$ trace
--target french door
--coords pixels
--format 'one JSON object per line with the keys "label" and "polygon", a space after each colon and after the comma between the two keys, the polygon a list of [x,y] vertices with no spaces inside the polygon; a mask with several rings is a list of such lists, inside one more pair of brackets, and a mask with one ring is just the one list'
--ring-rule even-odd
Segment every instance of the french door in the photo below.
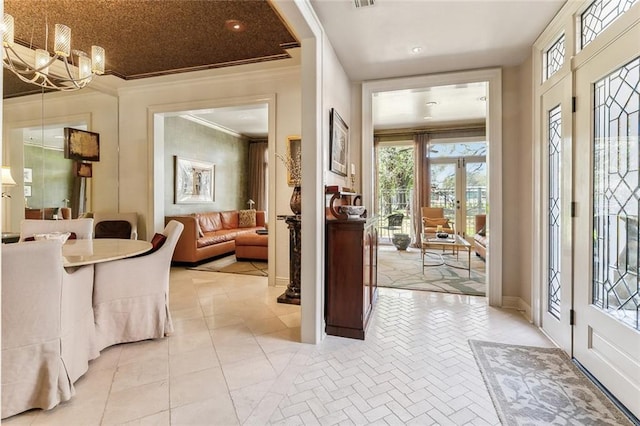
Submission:
{"label": "french door", "polygon": [[570,318],[572,303],[572,234],[571,211],[572,187],[572,87],[570,73],[542,95],[541,105],[543,118],[542,123],[544,170],[543,201],[546,214],[543,218],[544,230],[541,238],[544,249],[543,268],[542,328],[567,354],[572,355],[572,328]]}
{"label": "french door", "polygon": [[574,265],[574,308],[576,312],[574,335],[574,357],[630,410],[640,417],[640,351],[639,236],[638,220],[640,197],[640,151],[639,147],[640,55],[638,44],[640,37],[640,24],[637,23],[614,43],[580,67],[575,73],[577,100],[577,109],[575,117],[576,143],[574,168],[576,201]]}
{"label": "french door", "polygon": [[457,233],[464,237],[472,237],[475,232],[475,214],[485,214],[487,201],[486,180],[486,161],[484,156],[466,156],[455,158],[437,158],[430,160],[430,182],[431,186],[430,207],[440,207],[444,208],[445,217],[449,218],[455,225]]}

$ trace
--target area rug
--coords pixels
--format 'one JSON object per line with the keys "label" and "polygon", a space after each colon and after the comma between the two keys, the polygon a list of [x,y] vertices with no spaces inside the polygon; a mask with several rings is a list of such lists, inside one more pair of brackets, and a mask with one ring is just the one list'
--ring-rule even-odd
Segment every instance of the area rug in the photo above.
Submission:
{"label": "area rug", "polygon": [[466,269],[461,269],[450,266],[466,267],[468,253],[460,251],[458,258],[451,254],[442,254],[441,250],[436,249],[427,251],[426,264],[439,264],[441,254],[449,265],[429,266],[423,269],[420,249],[410,247],[405,251],[401,251],[392,246],[380,246],[378,256],[378,286],[396,288],[484,296],[486,292],[486,285],[485,262],[472,252],[471,257],[471,277]]}
{"label": "area rug", "polygon": [[503,425],[632,425],[631,421],[576,367],[561,349],[521,346],[471,340],[469,342],[500,419]]}
{"label": "area rug", "polygon": [[192,267],[186,269],[201,271],[216,272],[239,274],[258,276],[268,276],[268,262],[260,261],[237,260],[235,255],[231,255],[205,263]]}

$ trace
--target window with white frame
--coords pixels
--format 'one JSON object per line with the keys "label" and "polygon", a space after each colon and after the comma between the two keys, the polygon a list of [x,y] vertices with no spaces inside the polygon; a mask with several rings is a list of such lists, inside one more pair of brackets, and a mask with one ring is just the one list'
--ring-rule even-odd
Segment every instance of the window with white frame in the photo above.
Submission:
{"label": "window with white frame", "polygon": [[596,37],[617,19],[634,5],[639,0],[596,0],[581,14],[580,21],[581,44],[579,48],[583,48],[596,39]]}

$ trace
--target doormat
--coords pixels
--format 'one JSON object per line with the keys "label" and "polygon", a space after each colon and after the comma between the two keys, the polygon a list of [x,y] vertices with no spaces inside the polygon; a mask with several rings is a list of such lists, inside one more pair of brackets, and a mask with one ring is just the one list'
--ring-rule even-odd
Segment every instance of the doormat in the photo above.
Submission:
{"label": "doormat", "polygon": [[631,421],[619,410],[603,392],[576,367],[562,350],[557,348],[544,348],[512,345],[480,341],[468,340],[502,424],[507,425],[588,425],[634,425]]}
{"label": "doormat", "polygon": [[188,267],[187,269],[199,271],[216,272],[228,273],[268,277],[268,262],[253,260],[237,260],[234,254],[233,255],[218,259],[192,267]]}

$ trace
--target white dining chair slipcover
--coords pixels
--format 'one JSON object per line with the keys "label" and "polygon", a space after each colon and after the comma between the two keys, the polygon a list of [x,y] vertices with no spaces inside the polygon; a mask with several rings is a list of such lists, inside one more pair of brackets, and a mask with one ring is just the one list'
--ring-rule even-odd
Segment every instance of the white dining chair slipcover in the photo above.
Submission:
{"label": "white dining chair slipcover", "polygon": [[131,232],[130,239],[138,239],[137,224],[137,219],[138,215],[134,212],[127,213],[127,212],[122,213],[114,212],[93,212],[94,225],[94,229],[100,222],[121,220],[129,222],[131,226]]}
{"label": "white dining chair slipcover", "polygon": [[27,238],[40,233],[65,232],[71,232],[75,233],[77,239],[91,239],[93,236],[93,227],[94,219],[90,218],[85,218],[81,219],[61,220],[46,220],[26,219],[21,222],[20,241],[23,241]]}
{"label": "white dining chair slipcover", "polygon": [[61,240],[46,240],[2,245],[2,398],[2,419],[33,408],[49,409],[64,401],[69,400],[75,394],[73,383],[88,370],[88,361],[99,356],[96,343],[93,312],[92,308],[93,266],[82,267],[69,272],[63,268]]}
{"label": "white dining chair slipcover", "polygon": [[168,223],[163,232],[166,237],[164,244],[155,252],[137,257],[96,264],[93,298],[97,341],[100,350],[115,344],[163,337],[174,331],[169,310],[169,279],[171,259],[179,237],[184,227],[182,223],[173,220]]}

